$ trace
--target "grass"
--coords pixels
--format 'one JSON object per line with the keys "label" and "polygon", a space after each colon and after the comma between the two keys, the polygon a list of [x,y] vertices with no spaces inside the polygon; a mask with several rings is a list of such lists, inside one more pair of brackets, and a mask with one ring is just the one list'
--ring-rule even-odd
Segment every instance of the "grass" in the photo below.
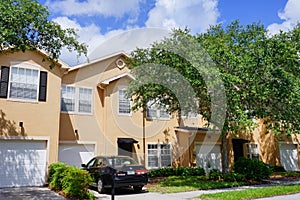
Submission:
{"label": "grass", "polygon": [[183,192],[199,190],[217,189],[222,188],[226,188],[242,186],[247,185],[247,183],[245,182],[233,182],[215,181],[209,180],[205,177],[199,176],[191,176],[187,177],[177,176],[171,176],[161,180],[156,184],[153,184],[155,185],[147,188],[151,192],[170,193]]}
{"label": "grass", "polygon": [[245,200],[249,199],[266,197],[282,195],[289,194],[299,193],[300,191],[300,184],[295,185],[275,186],[273,186],[261,188],[248,189],[236,191],[223,192],[210,194],[204,194],[199,197],[203,200]]}

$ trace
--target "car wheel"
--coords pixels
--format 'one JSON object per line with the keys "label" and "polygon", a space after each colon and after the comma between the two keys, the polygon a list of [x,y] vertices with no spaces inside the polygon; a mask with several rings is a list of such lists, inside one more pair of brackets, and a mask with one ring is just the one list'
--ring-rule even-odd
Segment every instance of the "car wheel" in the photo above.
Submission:
{"label": "car wheel", "polygon": [[103,181],[100,179],[99,178],[97,185],[97,189],[99,193],[103,193],[104,192],[104,188]]}
{"label": "car wheel", "polygon": [[133,186],[134,191],[138,192],[142,191],[143,186]]}

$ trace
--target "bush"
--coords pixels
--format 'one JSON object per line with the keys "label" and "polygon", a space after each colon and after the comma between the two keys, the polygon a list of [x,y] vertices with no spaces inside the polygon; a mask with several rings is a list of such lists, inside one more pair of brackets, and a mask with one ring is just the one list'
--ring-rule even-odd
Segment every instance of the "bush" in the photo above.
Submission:
{"label": "bush", "polygon": [[62,188],[64,193],[68,196],[75,196],[80,198],[80,199],[84,198],[88,198],[89,196],[88,188],[91,183],[92,183],[92,179],[87,171],[74,167],[68,167],[66,171],[64,172],[64,176],[61,181],[62,181]]}
{"label": "bush", "polygon": [[68,167],[65,163],[57,162],[58,163],[54,163],[49,166],[49,171],[48,178],[49,186],[51,189],[58,190],[62,190],[62,186],[61,181],[64,176],[64,173]]}
{"label": "bush", "polygon": [[259,159],[239,158],[237,162],[234,163],[234,172],[236,173],[243,174],[247,180],[252,180],[259,181],[265,179],[269,179],[271,172],[270,168],[261,161],[257,160]]}
{"label": "bush", "polygon": [[211,171],[210,169],[209,175],[209,179],[214,180],[219,180],[223,179],[223,175],[221,171],[217,169],[212,169]]}
{"label": "bush", "polygon": [[245,175],[237,173],[231,172],[232,173],[228,173],[224,175],[224,181],[233,182],[239,182],[244,181],[246,180]]}
{"label": "bush", "polygon": [[205,173],[204,169],[199,167],[195,168],[184,167],[182,166],[177,168],[167,167],[158,169],[154,169],[149,171],[148,174],[149,177],[159,177],[176,176],[201,176],[205,175]]}
{"label": "bush", "polygon": [[56,162],[58,163],[54,163],[49,166],[49,171],[48,175],[49,187],[52,189],[62,191],[68,196],[81,199],[84,198],[93,199],[93,194],[92,194],[88,192],[88,188],[91,184],[92,183],[92,179],[88,172],[82,169],[64,164],[65,163]]}
{"label": "bush", "polygon": [[274,172],[286,172],[286,171],[283,166],[270,166],[271,171]]}

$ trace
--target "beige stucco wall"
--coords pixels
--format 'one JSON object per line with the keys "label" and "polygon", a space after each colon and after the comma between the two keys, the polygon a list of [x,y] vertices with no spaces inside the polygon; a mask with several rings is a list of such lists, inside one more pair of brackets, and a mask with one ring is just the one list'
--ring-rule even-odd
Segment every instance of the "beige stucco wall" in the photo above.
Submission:
{"label": "beige stucco wall", "polygon": [[[171,143],[174,147],[177,146],[177,139],[174,128],[180,125],[185,126],[199,126],[199,118],[189,119],[183,119],[179,122],[176,116],[172,115],[169,119],[165,120],[159,119],[144,119],[142,110],[133,112],[129,115],[120,115],[118,112],[118,93],[119,87],[127,87],[132,79],[128,75],[112,81],[107,85],[103,84],[99,88],[98,84],[111,78],[129,71],[127,67],[121,69],[116,66],[116,62],[119,58],[126,59],[121,55],[117,55],[85,66],[70,72],[63,77],[63,84],[68,84],[76,86],[92,87],[94,93],[93,98],[93,113],[89,115],[61,113],[60,130],[60,141],[94,142],[97,144],[96,155],[116,155],[118,152],[117,138],[133,138],[139,142],[138,144],[133,144],[133,148],[134,156],[140,163],[144,163],[143,131],[145,134],[145,148],[147,154],[147,143]],[[179,154],[177,150],[173,148],[173,153],[175,157]],[[78,135],[76,135],[74,130],[78,130]]]}
{"label": "beige stucco wall", "polygon": [[[25,139],[28,138],[32,139],[43,138],[49,138],[48,143],[49,157],[48,164],[50,164],[57,161],[58,157],[58,145],[59,127],[60,105],[60,95],[61,77],[64,71],[61,67],[57,66],[52,69],[49,68],[50,64],[48,61],[43,62],[43,54],[35,51],[26,51],[25,53],[21,52],[9,53],[0,53],[0,66],[10,66],[10,62],[26,62],[40,66],[40,71],[48,71],[47,90],[47,98],[46,102],[30,102],[10,100],[2,98],[0,98],[0,113],[1,111],[0,120],[1,121],[0,128],[0,135],[2,139],[15,138]],[[19,126],[19,122],[23,122],[23,130]]]}
{"label": "beige stucco wall", "polygon": [[298,158],[298,166],[300,166],[300,148],[299,150],[300,142],[300,135],[293,134],[290,138],[283,135],[278,135],[274,134],[271,130],[267,131],[266,127],[267,125],[263,123],[263,120],[256,120],[257,124],[258,124],[256,128],[250,133],[240,133],[237,135],[229,134],[227,138],[228,144],[230,167],[232,169],[234,161],[234,154],[232,144],[232,138],[239,138],[243,139],[248,140],[252,143],[258,144],[260,160],[268,164],[280,166],[281,165],[280,154],[280,148],[279,150],[280,143],[290,143],[297,144]]}

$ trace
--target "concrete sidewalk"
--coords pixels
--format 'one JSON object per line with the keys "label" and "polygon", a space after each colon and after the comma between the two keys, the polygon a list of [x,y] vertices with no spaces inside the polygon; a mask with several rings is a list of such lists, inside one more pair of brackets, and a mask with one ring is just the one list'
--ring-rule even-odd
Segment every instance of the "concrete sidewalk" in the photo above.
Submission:
{"label": "concrete sidewalk", "polygon": [[[116,200],[142,200],[140,199],[147,200],[178,200],[197,199],[201,194],[205,194],[223,192],[232,191],[243,190],[251,188],[259,188],[273,186],[279,185],[283,185],[300,184],[300,180],[275,180],[270,183],[271,184],[267,184],[248,186],[244,186],[232,188],[217,189],[209,190],[202,190],[186,192],[179,193],[165,194],[149,192],[138,193],[118,194],[115,197]],[[100,200],[107,200],[111,199],[111,195],[107,194],[100,194],[95,191],[94,192],[96,197]],[[290,197],[292,197],[288,195],[284,196]],[[284,197],[280,195],[281,199]],[[271,197],[275,199],[277,198],[273,197]]]}

